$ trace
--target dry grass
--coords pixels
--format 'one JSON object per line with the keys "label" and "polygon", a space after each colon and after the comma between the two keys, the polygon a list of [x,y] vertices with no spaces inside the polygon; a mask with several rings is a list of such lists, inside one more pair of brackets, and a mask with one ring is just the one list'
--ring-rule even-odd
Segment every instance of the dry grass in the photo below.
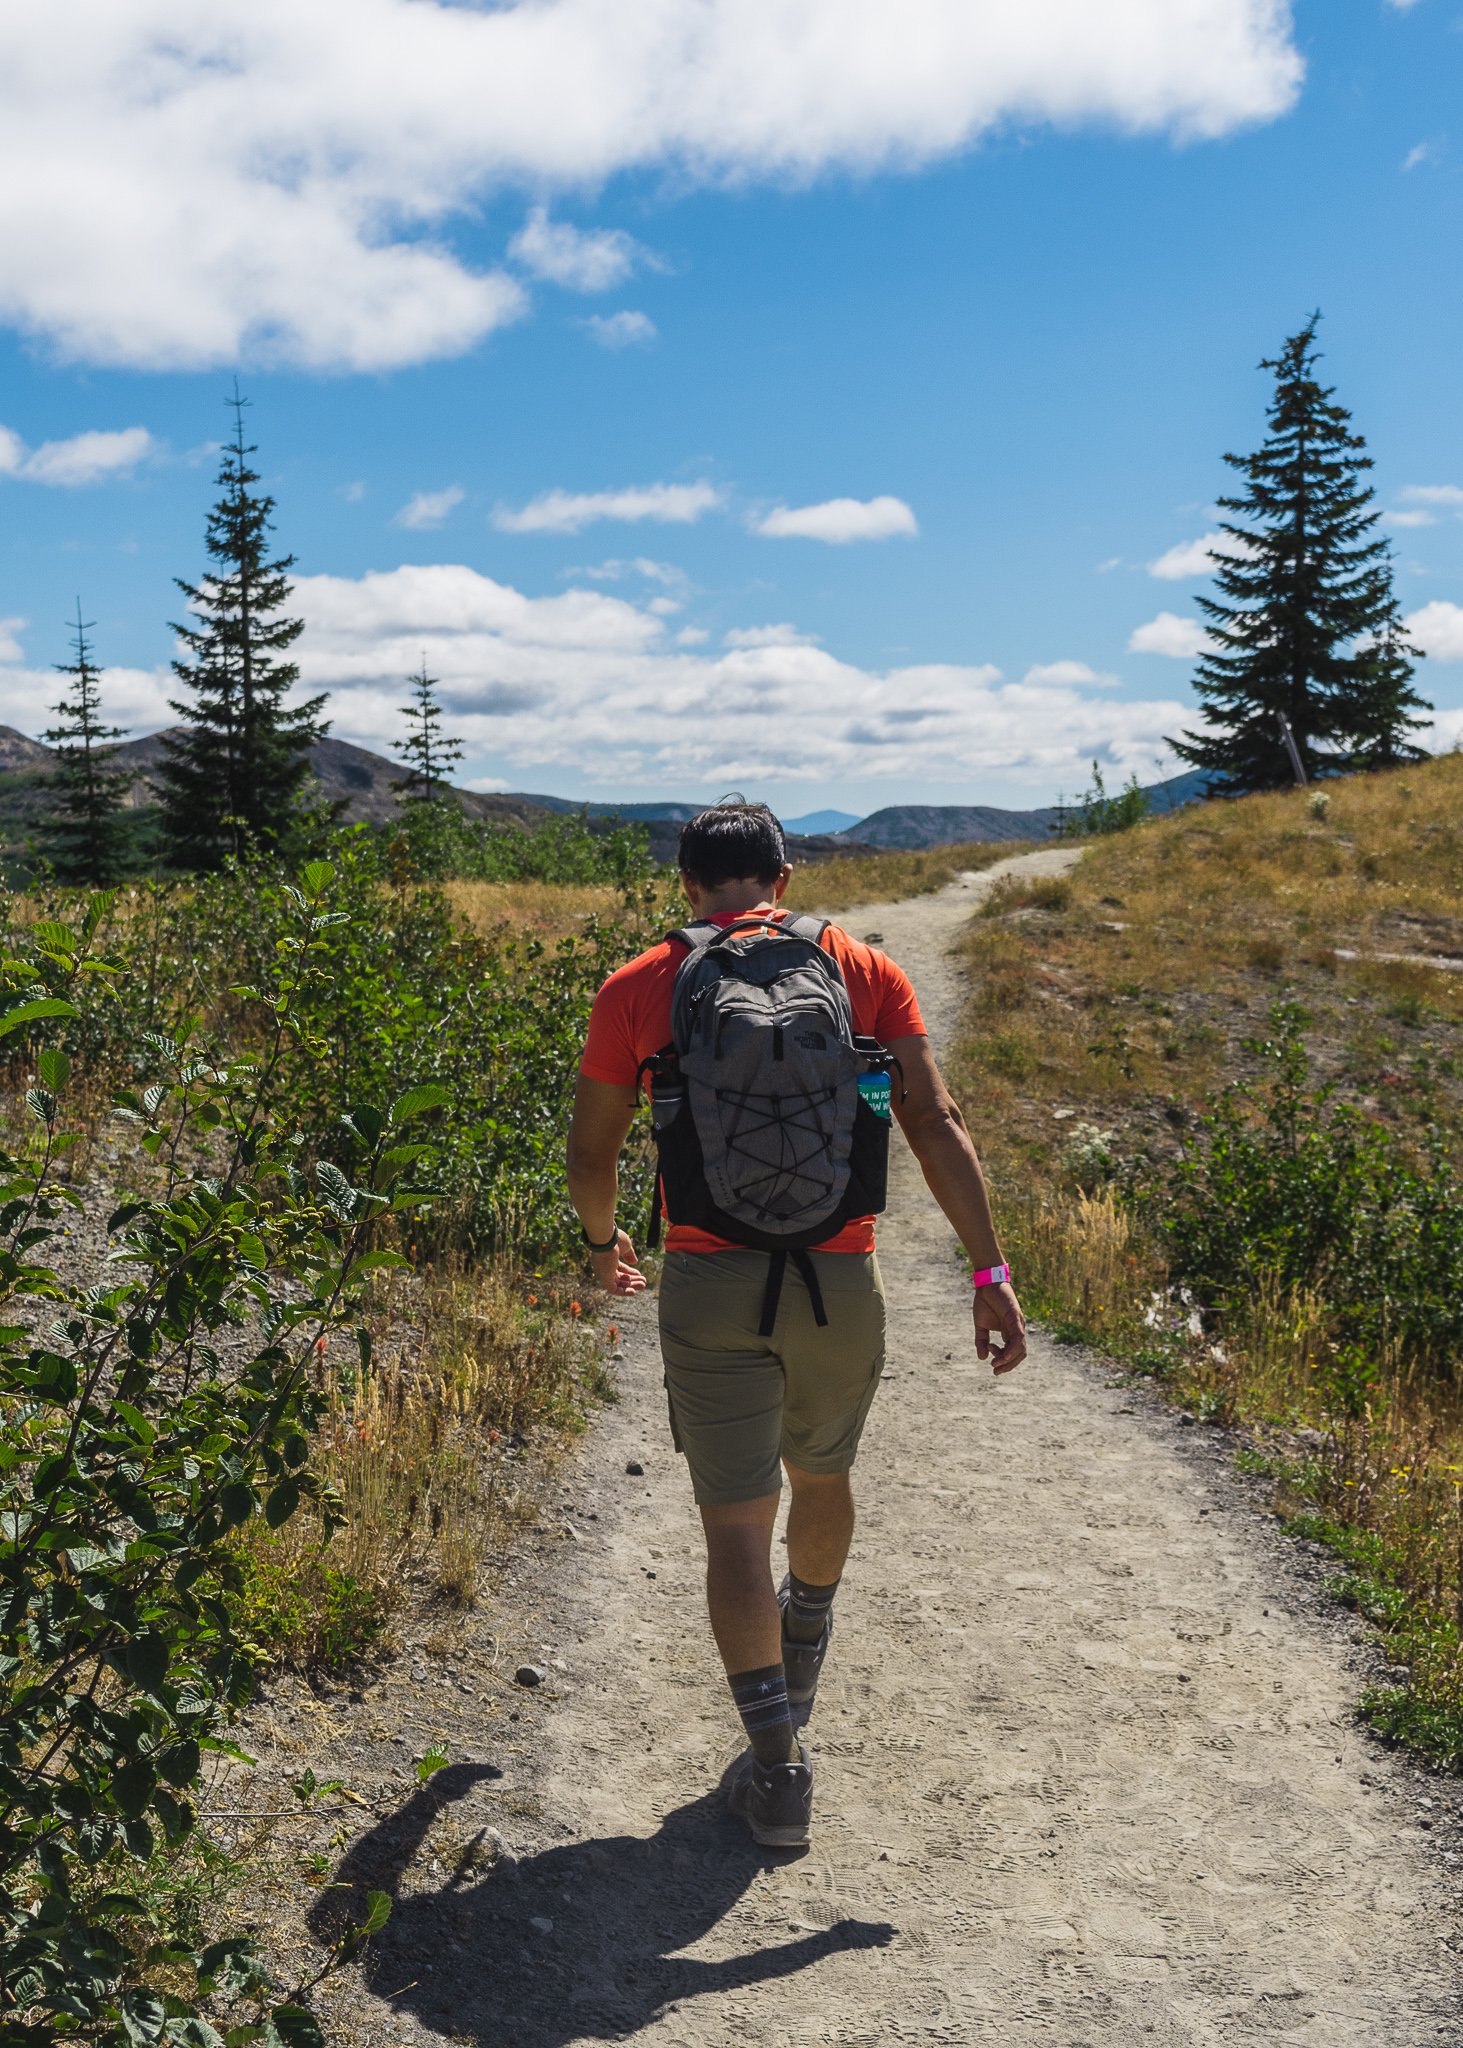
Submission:
{"label": "dry grass", "polygon": [[[1281,996],[1307,1007],[1317,1076],[1378,1117],[1406,1130],[1431,1119],[1456,1128],[1462,1121],[1463,975],[1418,962],[1425,955],[1463,956],[1463,758],[1452,756],[1394,773],[1336,783],[1324,822],[1311,814],[1304,791],[1286,792],[1198,806],[1091,845],[1068,876],[998,884],[963,941],[973,989],[966,1031],[952,1071],[1000,1180],[1061,1179],[1066,1140],[1057,1112],[1116,1129],[1118,1138],[1163,1135],[1163,1105],[1181,1117],[1209,1087],[1254,1071],[1243,1041],[1263,1034],[1270,1004]],[[1364,957],[1389,952],[1420,956],[1417,962]]]}
{"label": "dry grass", "polygon": [[472,1605],[490,1560],[506,1556],[517,1526],[535,1512],[539,1484],[559,1444],[582,1427],[588,1407],[614,1394],[600,1356],[601,1340],[566,1285],[526,1279],[507,1262],[474,1269],[454,1260],[380,1286],[368,1318],[374,1356],[367,1372],[353,1356],[323,1354],[316,1362],[317,1383],[330,1399],[313,1463],[341,1500],[344,1523],[322,1551],[316,1520],[302,1512],[275,1533],[253,1521],[240,1536],[248,1583],[246,1622],[263,1649],[277,1660],[306,1664],[343,1662],[371,1643],[406,1603],[461,1608]]}
{"label": "dry grass", "polygon": [[1412,1673],[1411,1687],[1373,1695],[1367,1710],[1379,1726],[1440,1756],[1463,1756],[1463,1399],[1445,1375],[1410,1374],[1388,1347],[1373,1355],[1346,1341],[1327,1302],[1313,1294],[1262,1290],[1216,1330],[1170,1289],[1156,1247],[1091,1180],[1094,1153],[1170,1149],[1206,1091],[1256,1072],[1246,1041],[1263,1036],[1277,998],[1304,1006],[1313,1078],[1411,1140],[1428,1125],[1463,1133],[1463,977],[1425,962],[1463,952],[1463,759],[1450,758],[1331,786],[1324,817],[1297,791],[1207,805],[1093,843],[1069,877],[1001,885],[970,924],[964,943],[972,994],[952,1076],[990,1169],[997,1210],[1024,1297],[1058,1338],[1094,1342],[1128,1369],[1151,1375],[1201,1420],[1236,1423],[1265,1449],[1245,1452],[1251,1467],[1281,1474],[1278,1510],[1351,1563],[1350,1597]]}
{"label": "dry grass", "polygon": [[506,923],[524,929],[534,937],[551,940],[574,934],[590,914],[612,917],[620,906],[618,892],[612,887],[555,884],[537,881],[506,882],[450,881],[442,886],[455,912],[465,917],[479,934],[486,934]]}
{"label": "dry grass", "polygon": [[917,851],[898,851],[863,857],[837,858],[824,863],[803,865],[795,870],[785,900],[788,908],[798,911],[837,911],[872,903],[896,902],[909,897],[937,892],[961,872],[983,869],[1014,854],[1030,850],[1027,842],[972,842]]}

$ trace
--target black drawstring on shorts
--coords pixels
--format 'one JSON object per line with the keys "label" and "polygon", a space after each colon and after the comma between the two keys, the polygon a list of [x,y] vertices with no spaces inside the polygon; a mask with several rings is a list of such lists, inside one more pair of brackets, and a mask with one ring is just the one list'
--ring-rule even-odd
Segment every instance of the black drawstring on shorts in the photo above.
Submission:
{"label": "black drawstring on shorts", "polygon": [[758,1334],[764,1338],[773,1335],[788,1259],[792,1260],[808,1290],[816,1325],[821,1328],[828,1327],[828,1319],[816,1270],[807,1252],[795,1249],[790,1253],[779,1250],[769,1254],[769,1267]]}

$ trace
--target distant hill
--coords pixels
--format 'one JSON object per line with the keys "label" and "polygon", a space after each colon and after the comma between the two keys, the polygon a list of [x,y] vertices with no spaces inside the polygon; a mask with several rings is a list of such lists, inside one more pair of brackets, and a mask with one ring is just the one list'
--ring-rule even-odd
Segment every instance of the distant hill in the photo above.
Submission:
{"label": "distant hill", "polygon": [[834,809],[825,809],[793,818],[783,818],[781,822],[787,832],[803,836],[845,833],[860,822],[858,815]]}
{"label": "distant hill", "polygon": [[[405,775],[401,765],[350,743],[327,737],[312,748],[310,765],[330,801],[346,800],[345,821],[381,824],[394,815],[398,801],[389,784]],[[10,727],[0,726],[0,836],[11,843],[19,839],[46,804],[44,785],[55,761],[54,750]],[[133,774],[126,801],[131,808],[144,809],[156,803],[155,775],[164,753],[161,731],[118,746],[112,765]],[[455,789],[453,793],[468,816],[530,828],[550,815],[548,808],[525,798]]]}
{"label": "distant hill", "polygon": [[[858,822],[847,836],[883,849],[907,850],[967,842],[1043,839],[1055,832],[1059,819],[1058,806],[1045,806],[1024,811],[984,806],[935,806],[903,805],[886,807]],[[1196,770],[1146,787],[1145,792],[1155,812],[1168,812],[1202,799],[1210,781],[1205,771]]]}

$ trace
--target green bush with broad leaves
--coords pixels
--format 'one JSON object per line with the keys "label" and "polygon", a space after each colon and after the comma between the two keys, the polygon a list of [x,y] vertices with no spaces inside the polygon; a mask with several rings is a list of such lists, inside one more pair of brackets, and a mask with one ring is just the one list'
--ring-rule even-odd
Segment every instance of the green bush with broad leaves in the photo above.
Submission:
{"label": "green bush with broad leaves", "polygon": [[[1388,1339],[1413,1358],[1438,1363],[1463,1351],[1463,1188],[1436,1132],[1426,1133],[1417,1155],[1392,1131],[1312,1081],[1304,1037],[1306,1013],[1292,1002],[1272,1005],[1270,1036],[1244,1044],[1267,1076],[1258,1084],[1237,1084],[1214,1096],[1184,1138],[1179,1158],[1161,1165],[1138,1163],[1126,1191],[1162,1237],[1173,1279],[1190,1284],[1208,1305],[1219,1308],[1264,1286],[1315,1290],[1336,1312],[1340,1331],[1374,1346]],[[1361,1397],[1353,1389],[1342,1404],[1349,1411]]]}
{"label": "green bush with broad leaves", "polygon": [[[663,908],[664,885],[640,874],[624,881],[617,914],[586,916],[574,936],[548,943],[507,924],[491,934],[476,933],[434,883],[391,887],[383,878],[378,841],[366,828],[347,828],[331,839],[331,974],[312,998],[310,1036],[270,1050],[259,1080],[267,1115],[298,1133],[304,1153],[348,1172],[364,1139],[341,1114],[342,1104],[388,1101],[419,1080],[444,1088],[454,1111],[419,1133],[418,1176],[437,1196],[415,1236],[421,1250],[458,1247],[476,1255],[506,1242],[535,1261],[572,1254],[579,1243],[561,1175],[566,1123],[591,1003],[603,980],[672,921]],[[121,974],[98,976],[78,994],[59,1043],[90,1074],[124,1082],[149,1068],[156,1035],[177,1036],[186,1018],[199,1018],[235,1058],[266,1060],[271,1018],[250,992],[269,974],[294,913],[286,872],[260,857],[184,885],[142,885],[108,918],[105,943]],[[40,994],[55,994],[65,973],[44,947],[49,918],[38,925],[11,924],[5,943],[25,956]],[[637,1139],[623,1165],[626,1215],[647,1210],[652,1172],[648,1147]]]}
{"label": "green bush with broad leaves", "polygon": [[[132,1061],[151,1070],[118,1098],[157,1164],[157,1188],[112,1215],[106,1265],[80,1275],[42,1263],[78,1196],[56,1177],[71,1059],[63,1046],[41,1049],[27,1103],[36,1135],[24,1159],[0,1154],[0,1803],[0,2045],[18,2048],[75,2036],[113,2048],[265,2042],[272,2048],[313,2048],[323,2037],[305,2000],[315,1980],[278,1995],[243,1937],[206,1943],[168,1917],[150,1874],[198,1828],[202,1775],[210,1758],[238,1757],[227,1730],[254,1677],[230,1616],[240,1574],[230,1538],[256,1514],[277,1527],[308,1506],[328,1539],[338,1508],[308,1463],[320,1401],[306,1368],[315,1347],[354,1330],[353,1290],[376,1265],[402,1262],[374,1244],[379,1218],[413,1205],[414,1123],[449,1099],[440,1082],[397,1090],[391,1109],[350,1108],[337,1158],[304,1170],[299,1133],[278,1108],[332,1070],[338,977],[355,956],[330,865],[277,887],[259,928],[270,933],[263,969],[232,998],[252,1019],[247,1052],[224,1046],[187,1013],[129,1043]],[[5,962],[0,1036],[88,1025],[88,1016],[127,1016],[136,964],[125,945],[96,958],[114,904],[97,896],[74,926],[52,918],[33,928],[27,956]],[[341,1966],[387,1915],[385,1895],[372,1895],[368,1920],[339,1941],[319,1975]]]}

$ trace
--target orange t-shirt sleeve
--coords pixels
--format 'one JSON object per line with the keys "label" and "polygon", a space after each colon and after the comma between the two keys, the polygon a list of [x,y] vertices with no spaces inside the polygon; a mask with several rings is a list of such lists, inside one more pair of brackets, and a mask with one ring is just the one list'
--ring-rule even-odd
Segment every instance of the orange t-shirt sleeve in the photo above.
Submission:
{"label": "orange t-shirt sleeve", "polygon": [[903,1036],[927,1035],[912,982],[895,961],[839,930],[832,930],[825,939],[844,973],[857,1034],[875,1037],[882,1045]]}
{"label": "orange t-shirt sleeve", "polygon": [[593,1004],[579,1071],[584,1076],[616,1086],[634,1087],[640,1060],[662,1048],[670,1038],[670,1004],[676,963],[671,956],[684,957],[684,949],[663,943],[614,972],[600,988]]}
{"label": "orange t-shirt sleeve", "polygon": [[634,1086],[638,1061],[634,1047],[633,990],[627,985],[623,968],[608,979],[598,992],[593,1005],[579,1071],[584,1076],[616,1086]]}

